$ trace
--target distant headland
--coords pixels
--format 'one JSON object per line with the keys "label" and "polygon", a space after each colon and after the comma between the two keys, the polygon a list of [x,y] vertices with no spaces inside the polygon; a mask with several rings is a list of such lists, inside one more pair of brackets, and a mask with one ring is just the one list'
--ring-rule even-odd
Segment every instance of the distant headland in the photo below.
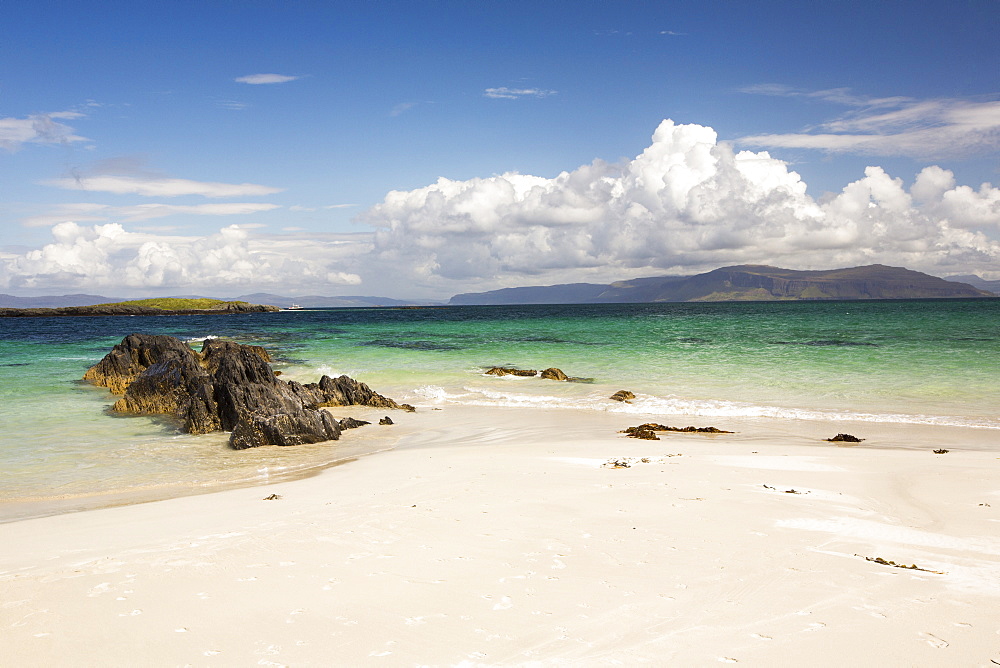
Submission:
{"label": "distant headland", "polygon": [[509,288],[479,293],[458,294],[450,300],[452,305],[688,302],[737,301],[832,300],[951,298],[997,298],[996,294],[970,285],[902,268],[875,264],[861,267],[814,271],[792,270],[760,265],[731,266],[692,276],[666,276],[634,279],[605,284],[585,283]]}
{"label": "distant headland", "polygon": [[127,316],[231,314],[270,312],[280,311],[279,307],[239,301],[227,301],[205,298],[188,299],[182,298],[155,298],[148,299],[79,306],[72,306],[52,308],[41,307],[27,308],[0,308],[0,317],[41,317],[64,316]]}

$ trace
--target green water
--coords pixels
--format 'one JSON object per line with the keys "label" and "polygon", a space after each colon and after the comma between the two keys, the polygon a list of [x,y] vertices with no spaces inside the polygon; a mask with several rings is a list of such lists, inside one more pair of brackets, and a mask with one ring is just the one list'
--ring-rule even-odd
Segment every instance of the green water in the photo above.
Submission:
{"label": "green water", "polygon": [[[193,436],[177,433],[173,424],[148,418],[112,417],[104,412],[114,399],[106,390],[80,382],[84,371],[131,331],[171,335],[192,341],[213,335],[268,347],[285,378],[314,383],[320,375],[345,373],[398,400],[426,407],[460,404],[514,406],[532,410],[601,410],[649,414],[788,419],[843,419],[1000,429],[1000,300],[961,301],[818,302],[469,307],[414,309],[339,309],[226,316],[3,319],[0,328],[0,501],[16,502],[28,498],[81,497],[106,491],[218,485],[236,480],[261,480],[282,472],[307,469],[329,462],[345,450],[343,444],[231,452],[224,434]],[[483,376],[483,370],[497,364],[542,370],[553,366],[590,382],[561,383],[539,379]],[[617,389],[629,389],[639,396],[630,406],[606,400]],[[376,436],[351,436],[375,448]]]}

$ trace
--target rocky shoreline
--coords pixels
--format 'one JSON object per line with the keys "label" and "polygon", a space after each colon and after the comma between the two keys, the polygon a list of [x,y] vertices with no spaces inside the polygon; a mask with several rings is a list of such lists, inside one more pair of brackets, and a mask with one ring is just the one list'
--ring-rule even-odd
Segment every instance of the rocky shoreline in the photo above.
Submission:
{"label": "rocky shoreline", "polygon": [[0,317],[47,317],[70,316],[153,316],[257,313],[281,311],[277,306],[253,304],[242,302],[226,302],[217,307],[198,309],[163,309],[133,304],[123,303],[88,306],[77,306],[53,308],[0,308]]}
{"label": "rocky shoreline", "polygon": [[207,339],[199,353],[177,338],[163,335],[131,334],[84,374],[83,379],[123,396],[109,409],[114,413],[142,415],[164,415],[174,418],[183,432],[196,434],[231,431],[229,445],[235,449],[272,445],[288,446],[339,439],[342,430],[361,426],[361,422],[347,418],[339,422],[322,407],[359,405],[413,411],[413,406],[398,403],[373,391],[366,385],[344,375],[334,379],[324,375],[317,383],[301,384],[294,381],[282,382],[268,364],[272,360],[264,348],[217,339]]}

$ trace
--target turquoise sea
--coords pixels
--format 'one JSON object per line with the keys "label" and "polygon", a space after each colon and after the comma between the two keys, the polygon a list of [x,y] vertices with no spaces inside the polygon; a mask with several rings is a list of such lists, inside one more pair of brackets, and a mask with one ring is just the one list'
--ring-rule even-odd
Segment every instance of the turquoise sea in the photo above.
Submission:
{"label": "turquoise sea", "polygon": [[[426,408],[452,405],[515,406],[528,410],[595,410],[712,417],[716,423],[728,417],[813,420],[828,419],[963,426],[1000,432],[1000,300],[798,302],[457,307],[406,309],[327,309],[233,316],[7,318],[0,320],[0,521],[21,515],[26,502],[59,500],[59,510],[75,509],[113,492],[167,496],[178,490],[254,481],[326,465],[350,452],[346,443],[231,452],[224,434],[194,436],[178,433],[171,423],[153,418],[112,416],[104,412],[115,397],[80,380],[84,372],[130,332],[170,334],[199,345],[207,337],[224,337],[269,348],[285,378],[314,383],[321,376],[346,373],[385,395]],[[536,369],[555,367],[590,382],[559,383],[540,379],[484,376],[482,371],[497,364]],[[639,395],[631,405],[608,401],[608,395],[625,388]]]}

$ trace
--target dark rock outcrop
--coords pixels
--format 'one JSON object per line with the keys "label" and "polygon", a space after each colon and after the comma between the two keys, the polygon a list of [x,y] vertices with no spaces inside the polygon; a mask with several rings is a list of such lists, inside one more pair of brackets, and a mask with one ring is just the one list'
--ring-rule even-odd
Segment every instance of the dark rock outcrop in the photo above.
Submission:
{"label": "dark rock outcrop", "polygon": [[318,383],[304,385],[279,380],[269,365],[270,357],[264,348],[215,339],[206,340],[200,354],[174,337],[131,334],[84,375],[84,379],[123,395],[111,409],[116,413],[169,415],[176,418],[186,433],[206,433],[220,430],[231,431],[230,446],[237,449],[273,444],[282,446],[336,440],[343,429],[368,424],[348,418],[339,423],[327,412],[318,409],[324,406],[366,405],[375,407],[414,410],[412,406],[402,405],[373,391],[366,385],[345,376],[335,379],[324,376]]}
{"label": "dark rock outcrop", "polygon": [[859,443],[865,440],[850,434],[840,433],[835,436],[831,438],[825,440],[829,442],[842,442]]}
{"label": "dark rock outcrop", "polygon": [[569,378],[564,372],[557,368],[549,368],[542,371],[540,375],[542,379],[550,379],[560,381],[567,381]]}
{"label": "dark rock outcrop", "polygon": [[619,390],[610,397],[609,398],[616,401],[628,403],[635,398],[635,394],[630,391],[626,390]]}
{"label": "dark rock outcrop", "polygon": [[379,421],[379,425],[393,425],[394,423],[389,416],[385,416],[385,417],[380,419]]}

